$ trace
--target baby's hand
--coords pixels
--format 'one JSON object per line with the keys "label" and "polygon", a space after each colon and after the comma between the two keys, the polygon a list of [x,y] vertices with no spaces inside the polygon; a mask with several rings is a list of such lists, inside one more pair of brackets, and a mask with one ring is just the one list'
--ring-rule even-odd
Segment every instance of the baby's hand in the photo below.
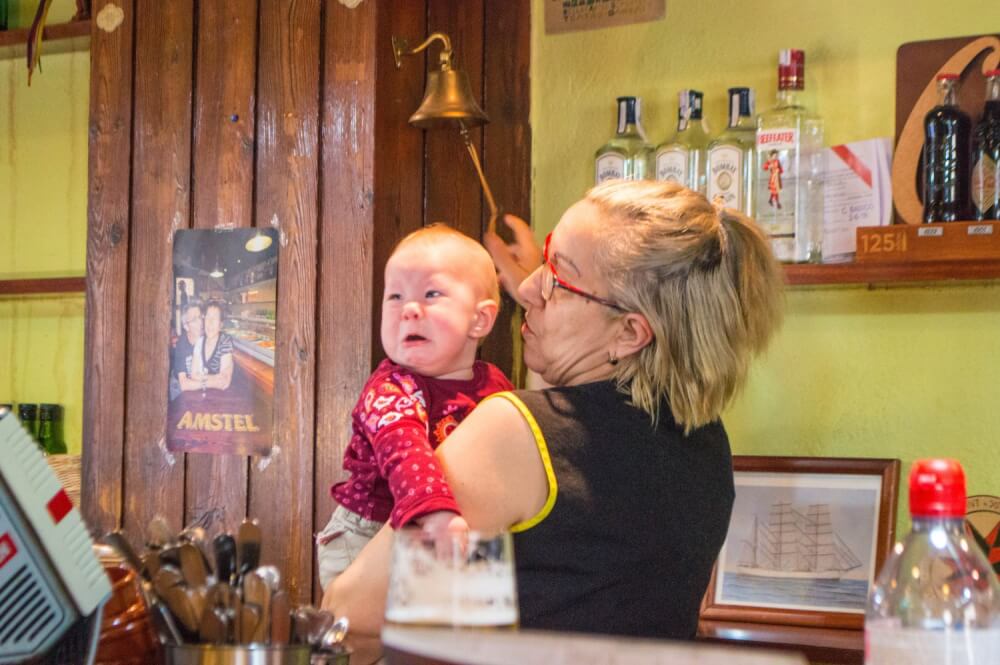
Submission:
{"label": "baby's hand", "polygon": [[449,511],[436,511],[416,520],[421,527],[424,534],[434,541],[435,549],[438,559],[447,560],[463,555],[466,549],[469,527],[465,519],[459,514]]}

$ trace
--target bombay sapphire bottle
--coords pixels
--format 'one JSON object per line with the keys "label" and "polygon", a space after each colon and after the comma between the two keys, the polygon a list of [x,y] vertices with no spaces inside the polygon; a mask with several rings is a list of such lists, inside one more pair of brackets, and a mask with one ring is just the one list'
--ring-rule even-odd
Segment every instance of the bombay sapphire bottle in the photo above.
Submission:
{"label": "bombay sapphire bottle", "polygon": [[756,121],[754,115],[754,95],[752,89],[744,87],[729,88],[729,123],[727,129],[709,143],[707,150],[706,179],[708,199],[714,203],[737,210],[749,216],[754,214],[753,198],[754,190]]}
{"label": "bombay sapphire bottle", "polygon": [[595,153],[595,185],[613,179],[640,180],[647,178],[652,148],[647,141],[641,125],[641,99],[633,96],[617,97],[618,109],[617,130],[615,136]]}
{"label": "bombay sapphire bottle", "polygon": [[679,92],[678,122],[676,135],[656,147],[655,157],[656,179],[662,181],[675,181],[695,191],[705,193],[705,176],[704,169],[706,148],[709,141],[709,132],[702,113],[703,94],[699,91],[686,89]]}

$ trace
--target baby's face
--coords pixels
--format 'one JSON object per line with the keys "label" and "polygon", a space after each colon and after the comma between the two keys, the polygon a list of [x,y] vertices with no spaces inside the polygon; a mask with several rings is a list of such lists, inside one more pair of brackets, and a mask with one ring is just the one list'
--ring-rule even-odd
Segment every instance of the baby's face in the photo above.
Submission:
{"label": "baby's face", "polygon": [[473,333],[477,320],[477,305],[485,296],[481,295],[475,279],[463,275],[474,275],[460,249],[452,243],[405,243],[387,262],[385,273],[385,289],[382,306],[381,341],[387,356],[394,362],[422,375],[440,378],[469,378],[466,374],[474,361],[478,338]]}

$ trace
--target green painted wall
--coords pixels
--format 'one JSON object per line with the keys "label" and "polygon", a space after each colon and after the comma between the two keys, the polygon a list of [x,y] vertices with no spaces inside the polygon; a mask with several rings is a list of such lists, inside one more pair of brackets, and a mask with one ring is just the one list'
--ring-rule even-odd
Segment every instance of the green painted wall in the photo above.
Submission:
{"label": "green painted wall", "polygon": [[[0,59],[0,262],[0,278],[85,274],[86,239],[87,129],[89,105],[89,52],[46,55],[42,50],[42,72],[35,72],[30,89],[26,84],[25,59]],[[65,436],[70,452],[80,452],[83,380],[84,296],[75,294],[62,296],[0,297],[0,402],[57,402],[65,407]],[[11,10],[12,27],[30,24],[37,1],[21,0]],[[74,10],[74,0],[55,0],[49,14],[50,24],[69,20]]]}
{"label": "green painted wall", "polygon": [[[1000,3],[960,0],[944,4],[927,0],[762,2],[668,0],[666,19],[653,23],[560,35],[544,34],[544,0],[534,0],[532,37],[533,221],[539,238],[550,230],[564,210],[592,183],[592,154],[615,130],[615,96],[633,94],[643,96],[643,119],[650,141],[662,142],[675,125],[678,89],[691,86],[704,91],[707,116],[714,133],[724,127],[726,87],[749,84],[757,90],[758,110],[770,105],[775,93],[777,50],[791,46],[807,50],[807,83],[812,104],[827,118],[827,142],[836,143],[894,134],[895,49],[907,41],[1000,32]],[[769,353],[757,364],[747,390],[726,416],[735,451],[743,454],[898,457],[904,461],[904,482],[910,461],[920,456],[947,455],[961,459],[969,476],[969,492],[1000,495],[1000,409],[994,407],[1000,387],[1000,284],[921,287],[793,289],[788,292],[786,324]],[[906,490],[902,492],[900,525],[906,525]]]}

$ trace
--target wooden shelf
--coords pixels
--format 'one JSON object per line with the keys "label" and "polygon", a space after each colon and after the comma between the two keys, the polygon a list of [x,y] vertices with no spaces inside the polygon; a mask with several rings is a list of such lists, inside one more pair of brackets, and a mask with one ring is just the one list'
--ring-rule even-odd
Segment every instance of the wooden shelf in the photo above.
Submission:
{"label": "wooden shelf", "polygon": [[[62,53],[74,51],[84,51],[89,49],[91,28],[91,20],[83,20],[57,24],[51,24],[46,26],[43,31],[42,60],[48,54]],[[12,59],[25,57],[29,31],[27,27],[4,31],[0,31],[0,60]]]}
{"label": "wooden shelf", "polygon": [[51,278],[23,279],[0,279],[0,295],[19,295],[61,293],[85,293],[86,283],[85,277],[53,277]]}
{"label": "wooden shelf", "polygon": [[959,280],[970,281],[1000,279],[1000,259],[903,262],[870,262],[835,264],[798,264],[785,266],[786,281],[791,286],[819,285],[876,284],[910,282],[930,282]]}
{"label": "wooden shelf", "polygon": [[751,646],[775,649],[793,650],[805,654],[811,663],[825,663],[851,665],[864,663],[864,644],[863,631],[826,628],[817,628],[763,624],[711,621],[701,620],[699,624],[698,641],[729,644],[735,646]]}

